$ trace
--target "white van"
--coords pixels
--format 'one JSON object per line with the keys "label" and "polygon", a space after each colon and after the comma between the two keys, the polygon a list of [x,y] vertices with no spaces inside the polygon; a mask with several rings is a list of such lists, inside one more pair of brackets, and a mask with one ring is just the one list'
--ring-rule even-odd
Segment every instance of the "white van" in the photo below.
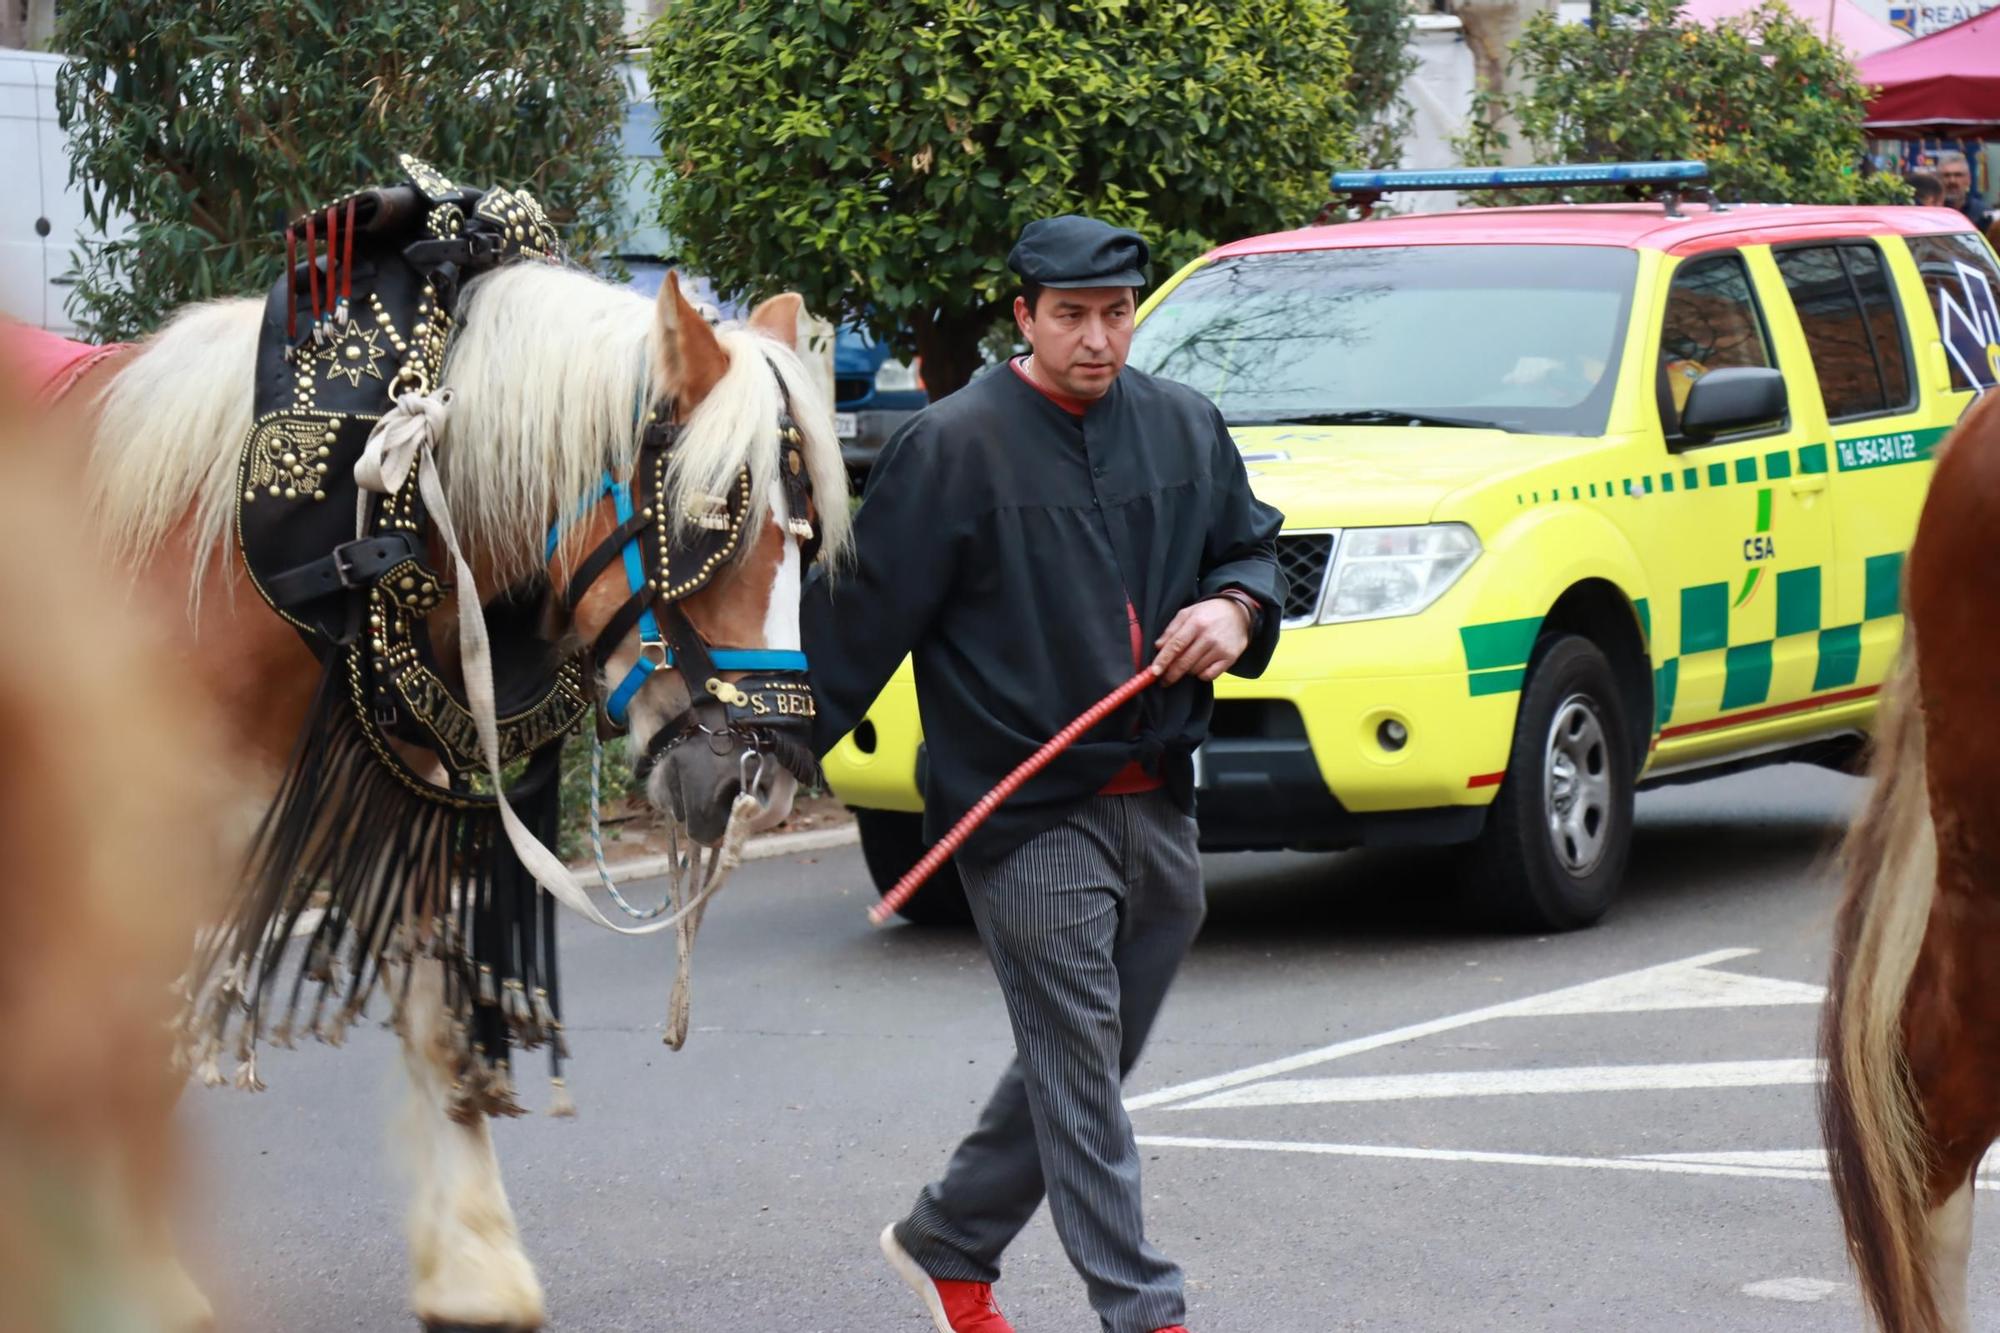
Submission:
{"label": "white van", "polygon": [[70,184],[67,143],[56,113],[55,86],[63,56],[0,48],[0,173],[4,173],[4,188],[0,188],[0,314],[68,336],[76,330],[64,306],[73,285],[74,250],[78,233],[86,225],[82,191]]}

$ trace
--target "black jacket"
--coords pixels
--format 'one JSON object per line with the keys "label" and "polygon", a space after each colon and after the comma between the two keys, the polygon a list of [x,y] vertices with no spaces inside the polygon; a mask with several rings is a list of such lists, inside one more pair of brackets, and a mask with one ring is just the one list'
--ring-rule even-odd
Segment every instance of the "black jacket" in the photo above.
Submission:
{"label": "black jacket", "polygon": [[[1264,609],[1255,637],[1233,671],[1252,678],[1262,672],[1277,644],[1284,594],[1274,546],[1282,515],[1252,497],[1242,460],[1216,408],[1192,389],[1127,368],[1081,418],[1071,416],[1004,365],[917,414],[885,447],[874,466],[856,522],[854,563],[807,584],[802,629],[818,699],[815,745],[822,755],[857,724],[902,658],[912,651],[926,746],[926,837],[933,842],[998,781],[1080,713],[1135,673],[1126,602],[1137,610],[1145,663],[1155,655],[1153,642],[1182,607],[1233,586],[1255,597]],[[1213,698],[1209,684],[1188,677],[1171,687],[1155,687],[1087,734],[997,811],[965,847],[967,856],[994,859],[1054,823],[1134,759],[1157,769],[1184,810],[1193,811],[1191,751],[1205,735]]]}

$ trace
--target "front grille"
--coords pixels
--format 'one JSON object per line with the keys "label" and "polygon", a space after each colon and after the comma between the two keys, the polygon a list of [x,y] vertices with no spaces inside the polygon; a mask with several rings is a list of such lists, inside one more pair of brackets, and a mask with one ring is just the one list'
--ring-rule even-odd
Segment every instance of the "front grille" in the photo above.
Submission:
{"label": "front grille", "polygon": [[1277,561],[1287,580],[1282,626],[1289,628],[1312,623],[1319,609],[1323,588],[1331,564],[1337,536],[1331,532],[1281,533],[1276,542]]}

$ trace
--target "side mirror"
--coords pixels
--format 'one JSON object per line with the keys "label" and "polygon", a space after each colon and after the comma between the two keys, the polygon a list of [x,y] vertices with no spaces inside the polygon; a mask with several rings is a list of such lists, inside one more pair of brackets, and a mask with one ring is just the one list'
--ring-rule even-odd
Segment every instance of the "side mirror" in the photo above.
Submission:
{"label": "side mirror", "polygon": [[1788,395],[1783,373],[1775,369],[1755,367],[1713,369],[1692,385],[1680,418],[1681,433],[1691,439],[1706,440],[1725,433],[1784,421],[1788,411]]}

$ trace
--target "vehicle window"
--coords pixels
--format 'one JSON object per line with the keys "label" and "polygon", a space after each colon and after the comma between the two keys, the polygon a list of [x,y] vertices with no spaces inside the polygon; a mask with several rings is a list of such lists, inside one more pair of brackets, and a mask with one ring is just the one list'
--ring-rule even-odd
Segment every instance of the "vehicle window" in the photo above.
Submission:
{"label": "vehicle window", "polygon": [[1842,258],[1861,301],[1866,326],[1872,338],[1883,385],[1885,410],[1898,410],[1915,405],[1908,341],[1895,288],[1877,247],[1871,243],[1842,247]]}
{"label": "vehicle window", "polygon": [[1908,245],[1922,275],[1950,362],[1952,387],[1959,390],[1992,388],[2000,378],[2000,368],[1989,349],[2000,343],[2000,272],[1996,272],[1992,254],[1981,240],[1968,232],[1908,239]]}
{"label": "vehicle window", "polygon": [[1663,322],[1658,380],[1658,399],[1663,428],[1670,440],[1680,439],[1679,418],[1693,384],[1713,369],[1773,367],[1768,340],[1742,257],[1729,253],[1685,262],[1672,281]]}
{"label": "vehicle window", "polygon": [[1438,245],[1315,250],[1246,255],[1218,261],[1187,276],[1142,322],[1135,334],[1129,364],[1149,373],[1184,382],[1215,401],[1232,424],[1306,423],[1480,426],[1547,434],[1599,435],[1608,418],[1637,269],[1637,255],[1624,248],[1590,246]]}
{"label": "vehicle window", "polygon": [[1878,254],[1872,245],[1863,243],[1816,246],[1778,251],[1775,258],[1803,327],[1829,420],[1837,422],[1880,414],[1910,406],[1907,354],[1895,299]]}

